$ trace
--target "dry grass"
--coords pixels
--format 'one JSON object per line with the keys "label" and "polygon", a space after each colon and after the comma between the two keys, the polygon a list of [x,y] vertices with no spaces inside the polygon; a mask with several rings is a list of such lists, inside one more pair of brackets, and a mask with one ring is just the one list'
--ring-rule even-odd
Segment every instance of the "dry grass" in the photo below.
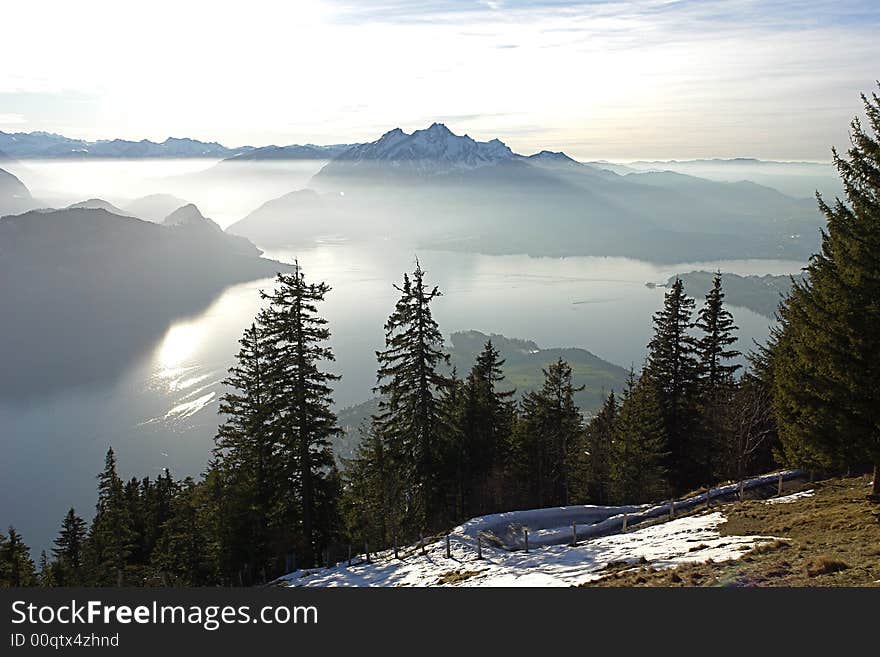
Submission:
{"label": "dry grass", "polygon": [[870,477],[854,477],[793,486],[786,494],[802,489],[814,488],[817,494],[786,504],[766,504],[760,500],[724,504],[715,507],[728,517],[719,529],[723,535],[759,535],[780,537],[760,544],[736,561],[689,564],[672,569],[658,570],[648,564],[621,571],[613,571],[592,585],[611,586],[880,586],[880,507],[866,499]]}
{"label": "dry grass", "polygon": [[452,570],[454,571],[449,571],[441,575],[437,583],[439,585],[452,585],[464,581],[481,573],[483,571],[475,570]]}
{"label": "dry grass", "polygon": [[849,568],[848,564],[827,556],[822,556],[817,558],[808,560],[806,564],[806,572],[809,577],[816,577],[820,575],[831,573],[835,573]]}

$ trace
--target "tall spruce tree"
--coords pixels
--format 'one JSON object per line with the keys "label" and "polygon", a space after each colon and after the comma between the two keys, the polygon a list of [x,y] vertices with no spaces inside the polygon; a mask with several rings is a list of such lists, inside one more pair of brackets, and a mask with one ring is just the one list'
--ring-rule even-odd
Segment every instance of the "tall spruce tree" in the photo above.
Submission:
{"label": "tall spruce tree", "polygon": [[701,435],[696,435],[696,443],[693,447],[694,457],[700,461],[704,480],[707,484],[726,473],[730,443],[735,440],[726,421],[736,393],[735,373],[742,367],[737,363],[731,362],[741,354],[731,347],[737,340],[734,332],[738,330],[732,315],[725,307],[721,273],[717,272],[713,279],[713,285],[707,294],[695,325],[700,332],[697,342],[697,351],[700,367],[699,387],[702,410]]}
{"label": "tall spruce tree", "polygon": [[701,484],[705,474],[704,460],[697,439],[700,418],[699,381],[700,366],[695,341],[691,334],[694,300],[685,294],[681,280],[677,278],[665,296],[663,309],[654,315],[654,334],[648,346],[649,353],[643,376],[645,384],[653,387],[656,398],[664,415],[665,432],[669,454],[668,469],[673,488],[683,490]]}
{"label": "tall spruce tree", "polygon": [[403,484],[405,530],[410,536],[442,523],[442,494],[438,487],[435,464],[442,449],[440,406],[439,401],[440,393],[449,381],[438,366],[448,363],[448,355],[444,352],[442,336],[432,315],[430,303],[442,295],[437,286],[430,287],[425,283],[423,270],[417,260],[412,277],[405,273],[402,285],[394,285],[401,295],[385,325],[385,349],[376,353],[378,363],[376,392],[380,395],[379,408],[373,419],[373,429],[385,443],[386,452]]}
{"label": "tall spruce tree", "polygon": [[500,468],[502,463],[500,451],[511,432],[514,412],[512,398],[516,390],[500,390],[499,385],[504,379],[502,368],[505,362],[489,339],[479,354],[463,386],[461,396],[462,407],[460,440],[462,440],[463,463],[464,517],[479,515],[497,510],[502,493]]}
{"label": "tall spruce tree", "polygon": [[560,357],[544,371],[544,382],[540,390],[526,393],[521,400],[519,418],[516,427],[515,444],[519,457],[514,476],[520,479],[520,484],[528,493],[529,503],[541,507],[569,504],[572,493],[572,473],[576,469],[578,456],[576,448],[581,442],[583,431],[583,420],[573,396],[584,387],[573,387],[571,367]]}
{"label": "tall spruce tree", "polygon": [[805,281],[796,283],[780,310],[782,324],[772,348],[774,404],[785,458],[792,463],[841,470],[865,464],[874,464],[873,498],[880,501],[880,386],[876,385],[880,371],[880,192],[880,98],[876,93],[862,97],[870,128],[866,130],[857,118],[851,125],[851,145],[845,158],[833,150],[834,160],[844,187],[845,199],[828,204],[817,194],[818,204],[827,221],[827,229],[822,233],[822,250],[810,260]]}
{"label": "tall spruce tree", "polygon": [[330,512],[336,493],[335,463],[329,439],[341,433],[332,405],[332,384],[341,377],[322,369],[323,364],[334,360],[333,352],[327,344],[330,334],[326,320],[318,314],[318,306],[331,288],[325,283],[307,283],[302,270],[296,262],[293,274],[279,273],[273,293],[261,293],[270,305],[260,317],[260,327],[265,341],[271,390],[269,421],[277,450],[276,457],[284,475],[280,503],[287,526],[298,523],[299,565],[311,567],[330,539],[333,528],[328,524],[335,514]]}
{"label": "tall spruce tree", "polygon": [[665,462],[668,455],[666,447],[665,419],[655,389],[644,376],[637,379],[631,369],[620,408],[614,421],[610,465],[610,479],[611,497],[617,504],[628,504],[655,501],[668,493],[668,483]]}
{"label": "tall spruce tree", "polygon": [[223,525],[228,532],[221,541],[229,563],[237,564],[236,570],[246,564],[256,572],[273,567],[270,555],[270,533],[275,520],[273,500],[281,487],[280,472],[276,462],[276,437],[271,427],[275,388],[271,379],[266,345],[262,330],[253,322],[239,341],[240,349],[224,383],[228,390],[221,399],[219,411],[225,418],[215,437],[212,466],[223,481],[224,493],[228,500]]}
{"label": "tall spruce tree", "polygon": [[58,537],[54,541],[53,555],[57,564],[56,573],[57,584],[63,586],[76,586],[84,584],[83,579],[84,552],[87,535],[87,523],[75,513],[75,509],[71,508],[64,517]]}
{"label": "tall spruce tree", "polygon": [[585,501],[593,504],[606,505],[611,503],[611,479],[612,453],[614,429],[619,411],[619,404],[612,390],[606,398],[602,406],[586,427],[583,461],[582,476]]}
{"label": "tall spruce tree", "polygon": [[446,490],[443,500],[445,504],[445,517],[455,521],[465,517],[465,508],[468,503],[469,459],[465,434],[465,383],[458,375],[457,370],[454,366],[445,386],[440,390],[439,411],[441,427],[442,444],[441,467],[437,470],[441,488]]}
{"label": "tall spruce tree", "polygon": [[741,365],[730,362],[742,354],[731,347],[738,340],[733,333],[740,328],[734,324],[733,316],[725,307],[721,273],[717,272],[713,279],[713,286],[706,296],[704,305],[699,312],[695,326],[702,332],[697,342],[697,351],[700,361],[703,387],[711,394],[716,389],[731,382],[737,370],[741,369]]}
{"label": "tall spruce tree", "polygon": [[30,550],[14,527],[10,525],[6,538],[0,533],[0,585],[7,587],[20,587],[35,586],[37,582],[37,576],[34,563],[30,557]]}
{"label": "tall spruce tree", "polygon": [[126,569],[135,547],[135,535],[129,506],[126,501],[124,485],[117,472],[115,452],[109,447],[105,457],[105,468],[98,476],[98,499],[96,510],[88,536],[88,566],[90,583],[100,586],[115,586],[121,581],[125,583]]}

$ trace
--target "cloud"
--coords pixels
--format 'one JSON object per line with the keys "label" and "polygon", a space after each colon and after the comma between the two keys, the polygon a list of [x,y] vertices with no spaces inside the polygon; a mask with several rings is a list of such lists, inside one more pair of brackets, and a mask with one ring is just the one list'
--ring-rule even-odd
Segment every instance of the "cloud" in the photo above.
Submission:
{"label": "cloud", "polygon": [[20,124],[27,123],[24,115],[17,113],[0,113],[0,125],[5,125]]}
{"label": "cloud", "polygon": [[[79,136],[163,139],[173,133],[231,143],[329,143],[373,139],[389,128],[419,118],[467,116],[466,127],[473,137],[507,139],[516,150],[563,149],[583,158],[640,158],[751,155],[790,159],[825,157],[831,144],[845,144],[849,118],[859,109],[858,92],[872,89],[880,56],[880,5],[873,0],[599,0],[573,3],[556,0],[385,0],[373,4],[348,0],[250,1],[248,13],[230,0],[137,4],[92,0],[75,3],[47,0],[11,4],[12,24],[41,24],[40,48],[26,30],[8,31],[0,42],[0,59],[17,65],[0,69],[0,90],[4,111],[23,113],[35,130],[74,125]],[[5,102],[26,96],[47,98],[47,103]],[[68,98],[89,98],[75,106]]]}

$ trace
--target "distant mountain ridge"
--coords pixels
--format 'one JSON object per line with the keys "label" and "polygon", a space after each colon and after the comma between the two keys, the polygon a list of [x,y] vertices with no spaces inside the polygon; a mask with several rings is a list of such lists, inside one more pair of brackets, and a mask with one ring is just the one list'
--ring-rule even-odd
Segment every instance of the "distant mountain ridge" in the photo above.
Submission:
{"label": "distant mountain ridge", "polygon": [[258,250],[245,240],[205,226],[190,208],[183,209],[189,220],[182,224],[167,226],[114,214],[101,207],[33,211],[0,220],[0,306],[13,312],[17,321],[4,323],[4,338],[0,343],[0,395],[14,397],[114,377],[133,358],[161,337],[173,320],[205,308],[226,286],[274,276],[276,272],[290,270],[288,265],[259,257]]}
{"label": "distant mountain ridge", "polygon": [[562,152],[542,151],[529,156],[519,155],[497,138],[482,143],[466,135],[456,135],[443,124],[435,123],[425,129],[408,133],[396,127],[370,143],[354,146],[323,166],[306,185],[314,192],[295,191],[269,201],[226,230],[249,237],[263,249],[298,245],[326,237],[395,239],[413,242],[417,247],[497,254],[629,256],[653,261],[678,262],[732,258],[805,258],[818,247],[821,218],[813,201],[789,197],[771,188],[748,182],[720,182],[672,172],[636,172],[620,175],[595,165],[580,163]]}
{"label": "distant mountain ridge", "polygon": [[326,177],[365,169],[368,175],[371,164],[394,162],[401,172],[413,175],[435,175],[457,170],[467,170],[495,164],[502,161],[511,160],[517,157],[507,145],[497,139],[486,142],[478,142],[467,135],[457,136],[443,124],[434,122],[429,128],[407,133],[398,127],[385,133],[376,141],[353,146],[343,152],[321,171]]}
{"label": "distant mountain ridge", "polygon": [[337,144],[322,146],[313,144],[257,147],[250,146],[228,147],[217,142],[207,142],[195,139],[170,137],[161,142],[144,139],[138,141],[119,139],[110,139],[90,141],[48,132],[38,131],[27,133],[6,133],[0,130],[0,161],[19,159],[157,158],[215,158],[235,161],[331,159],[351,148],[354,144]]}
{"label": "distant mountain ridge", "polygon": [[145,139],[138,141],[118,139],[93,141],[71,138],[58,134],[40,131],[28,133],[7,133],[0,131],[0,150],[14,158],[32,159],[45,158],[49,159],[62,158],[174,158],[229,157],[252,149],[252,147],[230,148],[216,142],[205,142],[188,138],[178,138],[170,137],[160,143]]}
{"label": "distant mountain ridge", "polygon": [[[730,273],[722,273],[722,283],[727,304],[743,307],[770,318],[774,317],[780,303],[791,291],[793,281],[803,281],[804,273],[789,275],[756,275],[742,276]],[[711,287],[715,272],[692,271],[671,276],[665,284],[670,287],[677,277],[681,279],[688,294],[700,299]]]}
{"label": "distant mountain ridge", "polygon": [[352,148],[354,144],[336,144],[323,146],[311,144],[299,145],[279,146],[273,145],[252,149],[225,159],[229,162],[259,160],[284,160],[288,159],[299,160],[311,160],[332,159]]}
{"label": "distant mountain ridge", "polygon": [[28,189],[20,179],[11,173],[3,169],[0,169],[0,217],[9,214],[14,214],[28,210],[33,208],[36,203]]}

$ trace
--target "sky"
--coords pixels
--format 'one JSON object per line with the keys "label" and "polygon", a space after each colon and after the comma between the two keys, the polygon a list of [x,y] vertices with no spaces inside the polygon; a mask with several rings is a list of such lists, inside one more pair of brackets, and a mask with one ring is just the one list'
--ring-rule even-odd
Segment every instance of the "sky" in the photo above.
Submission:
{"label": "sky", "polygon": [[683,159],[701,157],[755,157],[786,160],[828,160],[831,146],[847,146],[849,121],[862,109],[858,93],[875,91],[880,72],[880,4],[875,0],[605,0],[578,3],[555,0],[287,0],[209,1],[32,0],[5,4],[0,11],[0,132],[45,130],[80,138],[164,139],[169,136],[216,140],[229,146],[370,141],[395,126],[410,131],[440,120],[457,133],[483,140],[498,137],[520,153],[559,149],[582,160]]}

